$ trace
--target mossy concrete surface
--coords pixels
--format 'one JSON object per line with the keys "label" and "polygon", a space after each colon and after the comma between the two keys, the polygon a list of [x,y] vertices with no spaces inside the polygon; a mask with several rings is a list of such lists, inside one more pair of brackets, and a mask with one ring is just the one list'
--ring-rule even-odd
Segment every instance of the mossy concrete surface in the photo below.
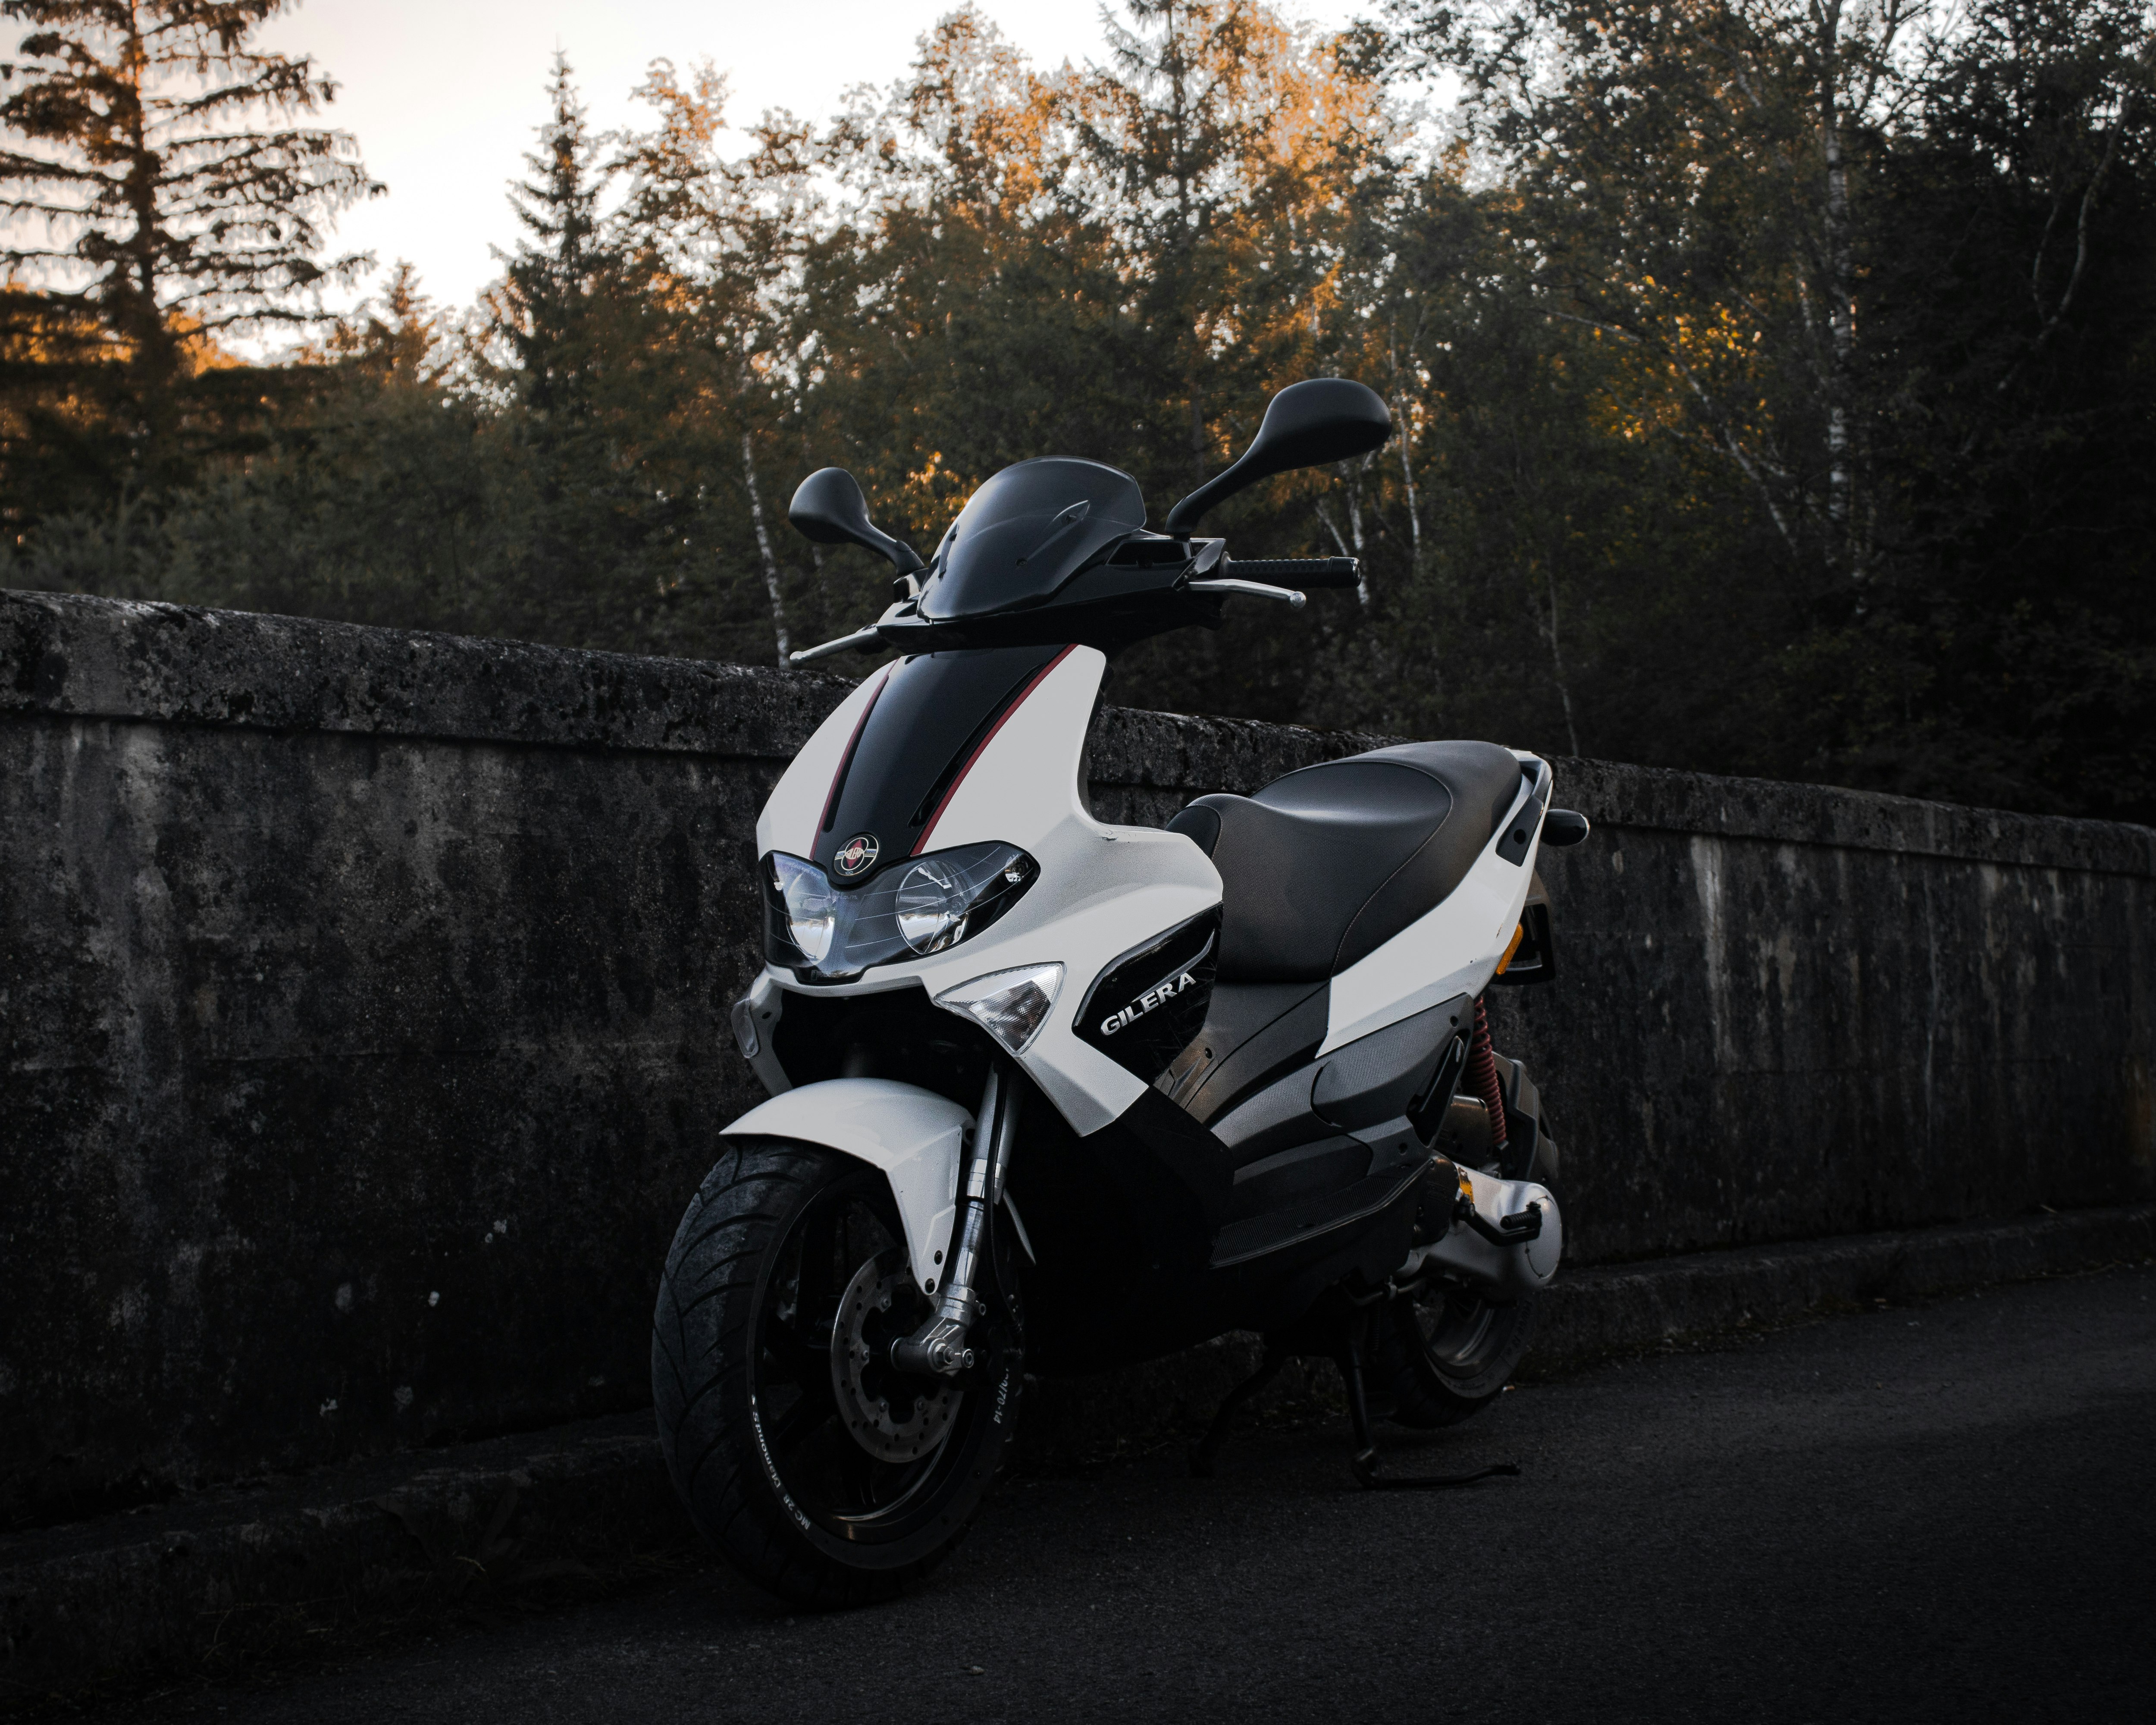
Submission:
{"label": "mossy concrete surface", "polygon": [[[48,594],[0,593],[0,1527],[50,1524],[217,1486],[630,1412],[648,1398],[648,1318],[665,1245],[725,1125],[760,1094],[729,1039],[726,1010],[759,962],[752,821],[782,767],[848,686],[839,679]],[[1840,792],[1559,759],[1557,800],[1594,818],[1594,839],[1543,864],[1558,905],[1558,984],[1491,993],[1500,1047],[1529,1060],[1560,1141],[1569,1250],[1578,1266],[2144,1201],[2156,1177],[2156,833]],[[1103,818],[1158,823],[1189,798],[1387,741],[1250,722],[1107,709],[1091,738],[1091,797]]]}

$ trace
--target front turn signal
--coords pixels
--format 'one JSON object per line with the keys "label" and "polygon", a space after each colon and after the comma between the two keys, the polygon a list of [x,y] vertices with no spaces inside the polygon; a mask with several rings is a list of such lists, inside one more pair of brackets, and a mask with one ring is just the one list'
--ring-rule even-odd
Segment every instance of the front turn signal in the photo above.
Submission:
{"label": "front turn signal", "polygon": [[1053,1006],[1063,978],[1064,966],[1058,963],[994,973],[952,988],[936,997],[937,1005],[973,1018],[1014,1056],[1022,1052],[1037,1034]]}

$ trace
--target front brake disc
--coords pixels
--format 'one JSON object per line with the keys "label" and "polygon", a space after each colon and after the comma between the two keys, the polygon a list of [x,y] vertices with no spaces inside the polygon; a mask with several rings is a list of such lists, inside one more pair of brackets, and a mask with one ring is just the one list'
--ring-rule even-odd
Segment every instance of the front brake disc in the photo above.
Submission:
{"label": "front brake disc", "polygon": [[964,1394],[947,1381],[899,1373],[889,1362],[890,1343],[914,1327],[903,1318],[915,1304],[911,1277],[900,1254],[886,1253],[861,1266],[841,1296],[831,1343],[832,1384],[840,1417],[853,1440],[869,1455],[891,1463],[911,1462],[934,1450],[947,1435]]}

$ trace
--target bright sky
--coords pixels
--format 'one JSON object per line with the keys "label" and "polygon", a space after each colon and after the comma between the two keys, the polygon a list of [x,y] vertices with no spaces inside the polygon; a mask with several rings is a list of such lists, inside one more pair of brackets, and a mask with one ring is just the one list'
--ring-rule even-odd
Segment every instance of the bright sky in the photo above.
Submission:
{"label": "bright sky", "polygon": [[[827,119],[855,84],[886,85],[906,73],[919,36],[957,0],[789,0],[789,3],[665,0],[310,0],[264,31],[261,44],[275,51],[310,53],[342,85],[328,122],[356,135],[370,172],[389,187],[388,195],[346,212],[337,228],[338,249],[375,252],[382,269],[403,257],[418,266],[424,290],[447,308],[466,305],[497,270],[489,245],[510,246],[516,233],[505,193],[547,110],[544,89],[556,49],[567,53],[595,129],[644,122],[647,110],[628,99],[649,59],[665,55],[685,69],[708,56],[730,76],[732,116],[746,121],[769,106]],[[982,0],[981,9],[1039,65],[1106,59],[1098,10],[1091,0]],[[1278,0],[1284,15],[1333,29],[1375,9],[1374,0]]]}

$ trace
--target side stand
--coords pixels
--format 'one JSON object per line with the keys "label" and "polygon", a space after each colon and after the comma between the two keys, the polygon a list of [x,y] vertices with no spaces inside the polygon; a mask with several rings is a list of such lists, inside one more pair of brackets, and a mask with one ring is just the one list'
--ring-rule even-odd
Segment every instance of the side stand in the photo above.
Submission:
{"label": "side stand", "polygon": [[[1369,1324],[1376,1313],[1368,1308],[1347,1313],[1333,1332],[1333,1356],[1345,1383],[1357,1448],[1351,1464],[1358,1484],[1371,1490],[1438,1490],[1465,1487],[1490,1477],[1519,1476],[1517,1466],[1507,1461],[1460,1476],[1388,1476],[1380,1471],[1367,1399],[1364,1360]],[[1286,1337],[1268,1335],[1263,1358],[1256,1372],[1228,1393],[1204,1435],[1188,1448],[1188,1466],[1194,1477],[1213,1477],[1215,1457],[1230,1434],[1237,1413],[1271,1382],[1294,1353]]]}
{"label": "side stand", "polygon": [[1380,1473],[1366,1395],[1363,1355],[1370,1313],[1359,1311],[1349,1316],[1342,1328],[1340,1348],[1335,1358],[1345,1383],[1357,1449],[1350,1464],[1358,1485],[1371,1490],[1439,1490],[1464,1487],[1492,1476],[1517,1476],[1520,1470],[1513,1462],[1497,1463],[1472,1473],[1456,1476],[1389,1476]]}

